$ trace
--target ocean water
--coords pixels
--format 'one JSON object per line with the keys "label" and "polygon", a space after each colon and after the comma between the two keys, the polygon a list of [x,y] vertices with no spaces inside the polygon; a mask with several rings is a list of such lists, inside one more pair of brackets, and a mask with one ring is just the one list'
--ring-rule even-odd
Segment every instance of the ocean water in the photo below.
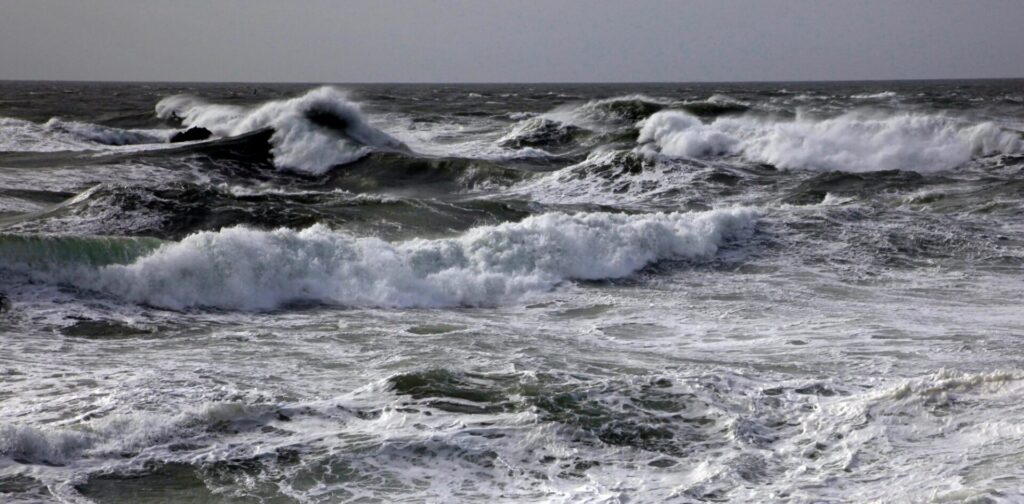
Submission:
{"label": "ocean water", "polygon": [[[1022,502],[1024,490],[1024,81],[613,85],[345,85],[0,83],[0,501],[13,503],[326,502]],[[171,136],[192,126],[210,130],[207,139],[171,144]]]}

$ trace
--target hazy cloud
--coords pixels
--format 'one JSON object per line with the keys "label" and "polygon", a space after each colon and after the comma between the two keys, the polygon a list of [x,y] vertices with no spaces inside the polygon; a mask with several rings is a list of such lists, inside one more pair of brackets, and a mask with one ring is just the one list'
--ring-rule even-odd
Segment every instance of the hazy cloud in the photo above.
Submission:
{"label": "hazy cloud", "polygon": [[134,0],[0,0],[0,79],[274,81],[347,82],[390,81],[439,82],[468,81],[656,81],[870,79],[1002,77],[1023,76],[1024,2],[1017,0],[810,1],[806,0],[629,1],[617,0],[422,1]]}

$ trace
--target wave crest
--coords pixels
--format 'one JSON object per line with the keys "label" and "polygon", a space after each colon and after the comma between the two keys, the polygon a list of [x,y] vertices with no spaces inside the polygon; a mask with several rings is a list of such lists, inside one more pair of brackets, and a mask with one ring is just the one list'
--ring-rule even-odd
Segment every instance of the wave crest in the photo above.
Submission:
{"label": "wave crest", "polygon": [[272,309],[294,303],[309,302],[351,306],[424,307],[491,305],[552,289],[563,281],[624,278],[652,262],[669,259],[694,259],[712,256],[726,241],[749,234],[758,215],[753,209],[739,208],[695,213],[632,215],[597,213],[568,214],[552,213],[527,218],[520,222],[474,228],[457,238],[390,243],[376,238],[359,238],[318,225],[302,230],[261,231],[240,227],[198,233],[159,249],[128,264],[113,264],[87,271],[80,267],[46,275],[46,279],[68,282],[81,287],[107,292],[136,302],[174,309],[197,307],[256,310]]}
{"label": "wave crest", "polygon": [[888,170],[904,170],[922,172],[938,172],[954,169],[967,163],[977,156],[1018,153],[1023,149],[1021,135],[990,122],[970,123],[939,115],[909,114],[882,116],[853,112],[827,119],[799,117],[789,122],[745,116],[723,117],[706,124],[690,114],[680,111],[662,111],[641,122],[640,142],[644,151],[671,157],[693,158],[726,155],[738,155],[753,162],[766,163],[785,169],[818,170],[857,172]]}
{"label": "wave crest", "polygon": [[348,100],[346,94],[335,88],[326,86],[312,90],[297,98],[267,102],[254,108],[208,103],[198,98],[186,95],[171,96],[160,101],[156,106],[156,114],[163,119],[180,119],[184,125],[191,127],[203,127],[220,136],[235,136],[268,128],[273,129],[271,154],[276,167],[318,175],[324,173],[332,167],[353,162],[377,149],[392,150],[406,150],[403,143],[369,124],[358,105]]}

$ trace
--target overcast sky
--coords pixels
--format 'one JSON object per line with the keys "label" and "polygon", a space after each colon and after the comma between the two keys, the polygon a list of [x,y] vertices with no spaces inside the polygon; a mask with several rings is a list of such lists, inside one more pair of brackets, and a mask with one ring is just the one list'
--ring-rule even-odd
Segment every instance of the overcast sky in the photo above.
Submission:
{"label": "overcast sky", "polygon": [[1024,77],[1024,0],[677,0],[475,0],[0,0],[0,79],[372,82],[712,81]]}

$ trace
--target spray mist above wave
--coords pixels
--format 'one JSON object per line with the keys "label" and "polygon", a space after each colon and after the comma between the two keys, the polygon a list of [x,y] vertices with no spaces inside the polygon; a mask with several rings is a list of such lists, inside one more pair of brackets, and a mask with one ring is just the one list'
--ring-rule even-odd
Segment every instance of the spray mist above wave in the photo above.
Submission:
{"label": "spray mist above wave", "polygon": [[220,136],[235,136],[268,128],[275,130],[271,138],[273,160],[276,167],[314,174],[323,174],[332,167],[353,162],[377,149],[394,150],[406,150],[403,143],[369,124],[357,104],[350,102],[342,91],[332,87],[320,87],[294,99],[267,102],[252,108],[229,105],[210,104],[198,98],[186,95],[171,96],[160,101],[156,106],[156,114],[163,119],[178,118],[188,127],[203,127]]}
{"label": "spray mist above wave", "polygon": [[167,142],[174,131],[155,129],[125,129],[75,121],[66,121],[59,118],[52,118],[43,124],[15,118],[0,118],[0,151],[15,152],[45,152],[95,150],[131,145],[148,144],[163,144]]}
{"label": "spray mist above wave", "polygon": [[492,305],[533,293],[548,291],[567,280],[593,280],[625,277],[658,260],[706,258],[727,242],[751,234],[758,212],[740,207],[704,212],[636,215],[597,213],[566,214],[552,213],[528,218],[520,222],[474,228],[457,238],[390,243],[373,237],[355,237],[318,225],[299,231],[284,229],[261,231],[240,227],[194,234],[177,243],[170,243],[129,263],[95,267],[79,264],[31,265],[28,272],[35,277],[105,292],[133,301],[173,309],[197,307],[255,310],[274,309],[291,303],[310,302],[349,306],[428,307]]}
{"label": "spray mist above wave", "polygon": [[722,117],[706,124],[694,116],[682,111],[662,111],[641,122],[639,140],[642,151],[669,157],[698,158],[727,155],[738,155],[750,161],[769,164],[785,169],[861,172],[888,170],[903,170],[927,173],[951,170],[967,163],[977,156],[1018,153],[1024,149],[1021,133],[1003,128],[992,122],[972,123],[946,116],[918,114],[875,115],[853,111],[833,118],[819,119],[798,115],[796,119],[784,121],[746,116]]}

